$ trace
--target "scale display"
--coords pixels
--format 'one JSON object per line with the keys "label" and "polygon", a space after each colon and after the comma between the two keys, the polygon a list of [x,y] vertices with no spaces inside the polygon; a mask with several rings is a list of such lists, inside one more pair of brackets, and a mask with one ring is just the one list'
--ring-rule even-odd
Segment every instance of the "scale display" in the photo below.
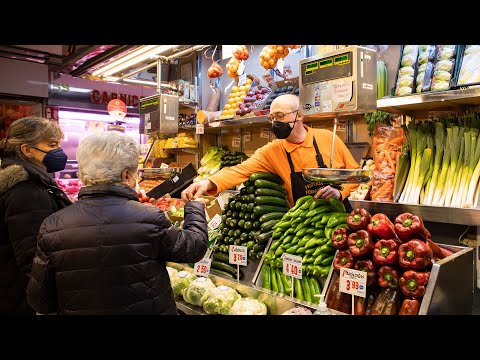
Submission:
{"label": "scale display", "polygon": [[323,59],[303,64],[302,65],[302,79],[304,84],[315,82],[324,81],[352,75],[352,64],[350,60],[352,57],[352,53],[348,52],[339,56],[333,56]]}

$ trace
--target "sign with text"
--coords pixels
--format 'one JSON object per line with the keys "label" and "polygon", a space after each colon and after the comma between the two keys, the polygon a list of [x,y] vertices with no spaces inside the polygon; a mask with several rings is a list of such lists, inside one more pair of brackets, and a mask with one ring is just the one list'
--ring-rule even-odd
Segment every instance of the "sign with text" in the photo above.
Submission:
{"label": "sign with text", "polygon": [[196,124],[196,134],[204,134],[204,124]]}
{"label": "sign with text", "polygon": [[244,135],[244,143],[252,141],[251,140],[251,132],[245,132]]}
{"label": "sign with text", "polygon": [[247,247],[245,246],[230,245],[229,248],[229,263],[232,264],[247,266]]}
{"label": "sign with text", "polygon": [[211,261],[213,260],[205,258],[194,264],[194,274],[198,276],[208,276],[210,271]]}
{"label": "sign with text", "polygon": [[367,272],[341,267],[340,270],[340,275],[339,290],[342,292],[354,295],[355,296],[366,297],[366,292]]}
{"label": "sign with text", "polygon": [[270,128],[261,128],[260,137],[261,138],[269,139],[270,137]]}
{"label": "sign with text", "polygon": [[241,144],[241,138],[239,137],[233,137],[232,140],[232,147],[234,147],[239,148]]}
{"label": "sign with text", "polygon": [[283,256],[283,272],[285,275],[294,277],[300,279],[302,278],[302,257],[300,256],[284,253]]}
{"label": "sign with text", "polygon": [[45,106],[45,118],[53,121],[58,122],[59,120],[58,110],[59,110],[58,106]]}
{"label": "sign with text", "polygon": [[217,228],[220,224],[222,221],[221,216],[218,214],[216,214],[210,221],[207,226],[211,229],[213,230]]}

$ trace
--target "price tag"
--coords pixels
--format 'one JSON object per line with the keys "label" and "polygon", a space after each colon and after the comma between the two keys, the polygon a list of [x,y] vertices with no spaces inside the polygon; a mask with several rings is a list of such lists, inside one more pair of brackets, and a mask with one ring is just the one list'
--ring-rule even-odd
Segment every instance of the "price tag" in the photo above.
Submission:
{"label": "price tag", "polygon": [[208,224],[208,227],[213,230],[217,228],[222,221],[221,216],[218,214],[216,214],[210,221]]}
{"label": "price tag", "polygon": [[194,264],[194,274],[200,276],[208,276],[210,271],[211,261],[213,260],[205,258]]}
{"label": "price tag", "polygon": [[340,275],[339,290],[342,292],[351,294],[355,296],[366,297],[366,292],[367,272],[341,267],[340,270]]}
{"label": "price tag", "polygon": [[247,266],[247,247],[243,246],[231,245],[229,247],[229,263],[232,264]]}
{"label": "price tag", "polygon": [[283,58],[279,58],[277,62],[277,66],[276,66],[278,70],[282,75],[283,73],[284,66],[284,62]]}
{"label": "price tag", "polygon": [[251,132],[245,132],[244,135],[244,143],[252,141],[251,140]]}
{"label": "price tag", "polygon": [[180,177],[176,176],[171,180],[175,183],[180,179],[178,178]]}
{"label": "price tag", "polygon": [[268,73],[264,75],[262,75],[262,77],[269,86],[274,84],[275,82],[272,76]]}
{"label": "price tag", "polygon": [[151,144],[146,143],[148,144],[141,144],[140,147],[141,145],[141,149],[140,151],[141,155],[146,155],[150,149],[151,145]]}
{"label": "price tag", "polygon": [[165,169],[165,168],[169,168],[169,165],[165,163],[162,162],[160,166],[160,168]]}
{"label": "price tag", "polygon": [[246,75],[244,74],[245,64],[244,66],[244,61],[242,60],[239,65],[237,71],[237,73],[240,77],[245,76],[245,78],[242,84],[240,78],[239,79],[239,86],[242,86],[246,81]]}
{"label": "price tag", "polygon": [[300,279],[302,278],[302,257],[285,253],[283,255],[283,272],[285,275],[294,277]]}
{"label": "price tag", "polygon": [[236,147],[238,148],[240,147],[241,139],[240,137],[233,137],[232,140],[232,147]]}
{"label": "price tag", "polygon": [[204,124],[196,124],[196,134],[204,134]]}
{"label": "price tag", "polygon": [[261,138],[269,139],[270,137],[270,128],[261,128],[260,137]]}

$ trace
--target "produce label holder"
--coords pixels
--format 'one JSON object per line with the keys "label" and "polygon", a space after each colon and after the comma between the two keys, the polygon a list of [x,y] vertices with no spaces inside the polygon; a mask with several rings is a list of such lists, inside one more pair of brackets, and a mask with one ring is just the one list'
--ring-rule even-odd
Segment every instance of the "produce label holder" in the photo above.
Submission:
{"label": "produce label holder", "polygon": [[241,282],[240,281],[239,277],[240,271],[239,265],[245,266],[247,266],[247,252],[248,250],[246,246],[230,245],[229,248],[229,263],[232,264],[236,264],[237,266],[237,283]]}
{"label": "produce label holder", "polygon": [[351,314],[354,315],[355,313],[355,296],[366,297],[366,291],[367,273],[362,271],[341,267],[340,270],[340,282],[339,287],[340,291],[352,295],[352,307]]}
{"label": "produce label holder", "polygon": [[300,256],[292,255],[287,253],[283,253],[282,258],[282,265],[284,274],[291,277],[292,284],[291,293],[291,297],[294,297],[294,278],[302,279],[302,257]]}

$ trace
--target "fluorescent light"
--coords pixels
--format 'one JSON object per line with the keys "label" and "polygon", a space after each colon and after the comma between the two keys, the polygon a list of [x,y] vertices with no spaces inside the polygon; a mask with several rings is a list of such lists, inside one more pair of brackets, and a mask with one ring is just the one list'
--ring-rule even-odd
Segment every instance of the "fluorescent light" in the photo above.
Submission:
{"label": "fluorescent light", "polygon": [[[59,110],[59,118],[61,123],[63,119],[64,120],[73,120],[94,121],[98,121],[112,123],[110,122],[116,121],[110,115],[106,115],[93,113],[89,113],[69,111]],[[140,122],[139,117],[130,117],[126,116],[122,121],[123,122],[131,124],[139,124]]]}
{"label": "fluorescent light", "polygon": [[134,52],[111,63],[102,68],[98,69],[91,74],[97,76],[101,75],[103,77],[110,76],[143,61],[153,56],[154,55],[158,55],[174,48],[179,45],[163,45],[155,46],[149,45],[143,47],[136,52]]}
{"label": "fluorescent light", "polygon": [[[139,84],[148,85],[157,86],[157,82],[153,81],[144,80],[138,79],[130,79],[126,78],[128,79],[123,79],[123,81],[131,83],[135,83]],[[161,86],[164,86],[162,83]]]}

